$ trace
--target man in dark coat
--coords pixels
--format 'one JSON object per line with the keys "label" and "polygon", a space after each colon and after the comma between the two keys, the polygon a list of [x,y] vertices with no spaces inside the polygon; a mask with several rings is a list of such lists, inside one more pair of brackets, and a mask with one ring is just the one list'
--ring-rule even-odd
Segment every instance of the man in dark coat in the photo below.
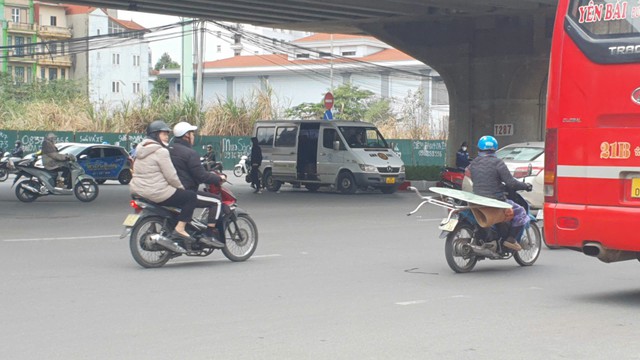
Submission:
{"label": "man in dark coat", "polygon": [[251,171],[250,175],[252,184],[255,188],[254,193],[262,194],[261,187],[260,174],[259,169],[261,165],[262,161],[262,152],[256,136],[251,138],[252,143],[251,156]]}

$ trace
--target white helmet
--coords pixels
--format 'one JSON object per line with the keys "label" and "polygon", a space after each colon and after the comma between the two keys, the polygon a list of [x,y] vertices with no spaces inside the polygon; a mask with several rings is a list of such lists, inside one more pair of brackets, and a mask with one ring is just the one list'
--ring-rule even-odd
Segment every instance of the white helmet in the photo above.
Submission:
{"label": "white helmet", "polygon": [[195,131],[199,128],[196,126],[194,126],[186,122],[180,122],[175,125],[173,129],[173,133],[175,137],[182,137],[187,133],[190,131]]}

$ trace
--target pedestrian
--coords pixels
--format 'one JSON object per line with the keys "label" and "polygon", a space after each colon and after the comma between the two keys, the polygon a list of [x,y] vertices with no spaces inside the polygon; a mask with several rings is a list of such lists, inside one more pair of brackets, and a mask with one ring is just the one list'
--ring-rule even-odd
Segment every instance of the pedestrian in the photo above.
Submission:
{"label": "pedestrian", "polygon": [[463,170],[470,164],[467,142],[466,141],[462,143],[460,148],[456,154],[456,167]]}
{"label": "pedestrian", "polygon": [[136,149],[138,144],[134,142],[131,145],[130,154],[131,158],[135,159],[136,155]]}
{"label": "pedestrian", "polygon": [[252,143],[251,154],[251,172],[250,174],[252,185],[256,187],[254,193],[260,194],[262,193],[261,188],[260,174],[259,169],[261,165],[262,161],[262,152],[256,136],[251,138]]}

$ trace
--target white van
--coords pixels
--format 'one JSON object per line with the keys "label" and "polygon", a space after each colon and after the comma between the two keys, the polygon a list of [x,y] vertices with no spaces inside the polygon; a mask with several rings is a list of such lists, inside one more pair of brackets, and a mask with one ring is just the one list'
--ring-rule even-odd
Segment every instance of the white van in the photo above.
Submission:
{"label": "white van", "polygon": [[349,121],[283,120],[281,121],[259,121],[255,124],[254,131],[262,150],[263,160],[261,168],[265,187],[270,191],[278,191],[283,183],[304,185],[309,191],[316,191],[322,186],[331,186],[343,193],[355,193],[357,189],[376,188],[387,194],[394,193],[405,180],[405,167],[400,157],[393,151],[375,126],[370,123]]}

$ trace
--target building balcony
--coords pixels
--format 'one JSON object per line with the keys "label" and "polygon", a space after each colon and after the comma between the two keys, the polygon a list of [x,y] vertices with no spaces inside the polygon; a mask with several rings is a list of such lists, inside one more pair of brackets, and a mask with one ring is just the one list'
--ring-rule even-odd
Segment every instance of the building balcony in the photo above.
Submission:
{"label": "building balcony", "polygon": [[71,29],[69,28],[54,26],[39,26],[38,36],[45,38],[67,39],[72,37]]}
{"label": "building balcony", "polygon": [[14,33],[31,34],[35,34],[38,27],[34,24],[24,23],[18,23],[10,22],[11,21],[7,22],[8,26],[7,28],[8,32]]}
{"label": "building balcony", "polygon": [[72,64],[71,55],[53,55],[55,56],[47,55],[37,55],[37,61],[39,65],[47,66],[70,67]]}
{"label": "building balcony", "polygon": [[9,50],[7,56],[8,63],[9,62],[22,63],[31,64],[36,63],[36,59],[34,55],[30,54],[15,54],[13,50]]}

